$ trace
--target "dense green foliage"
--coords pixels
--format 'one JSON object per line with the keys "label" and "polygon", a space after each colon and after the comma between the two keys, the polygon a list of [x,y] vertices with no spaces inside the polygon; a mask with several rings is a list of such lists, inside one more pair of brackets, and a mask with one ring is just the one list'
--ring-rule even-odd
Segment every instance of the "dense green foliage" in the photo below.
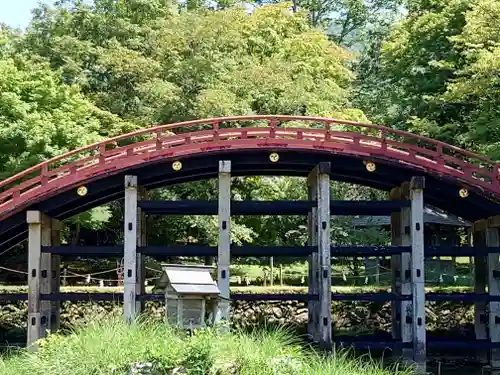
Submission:
{"label": "dense green foliage", "polygon": [[[34,11],[30,25],[23,32],[1,27],[0,35],[0,177],[11,175],[35,163],[97,139],[150,125],[211,116],[250,114],[307,114],[376,122],[430,136],[496,157],[500,156],[499,89],[500,47],[498,33],[500,25],[500,6],[497,0],[298,0],[291,3],[263,4],[259,2],[246,8],[228,0],[209,5],[199,1],[177,2],[169,0],[94,0],[60,0],[51,5],[42,5]],[[234,243],[277,244],[304,244],[304,219],[293,217],[236,218],[233,230]],[[216,219],[211,217],[151,218],[150,242],[155,243],[216,243]],[[236,178],[233,191],[234,199],[303,199],[307,195],[301,178]],[[91,242],[84,229],[104,230],[108,242],[120,241],[122,207],[118,202],[69,220],[65,240],[76,243]],[[340,243],[383,243],[388,240],[384,234],[350,229],[349,219],[332,218],[333,241]],[[215,197],[216,187],[212,180],[152,191],[153,196],[172,199],[205,199]],[[338,199],[383,198],[384,193],[334,182],[332,194]]]}
{"label": "dense green foliage", "polygon": [[77,1],[70,2],[73,8],[68,12],[68,6],[39,10],[20,47],[34,52],[48,60],[54,69],[61,69],[61,75],[66,84],[78,84],[97,106],[142,125],[158,122],[164,123],[211,116],[250,114],[254,113],[315,114],[330,116],[352,117],[355,112],[350,110],[347,93],[352,75],[343,63],[349,55],[328,40],[321,32],[310,27],[302,16],[292,14],[282,5],[260,8],[248,16],[242,8],[230,8],[221,12],[205,11],[174,13],[169,2],[156,0],[119,2],[98,0],[94,8]]}
{"label": "dense green foliage", "polygon": [[164,375],[174,373],[196,375],[209,374],[228,375],[232,374],[251,375],[297,375],[301,374],[320,375],[353,375],[357,374],[374,375],[397,375],[410,374],[410,371],[395,370],[391,371],[382,369],[380,364],[369,360],[359,361],[352,361],[347,353],[339,352],[326,358],[311,350],[302,349],[292,335],[283,330],[277,329],[246,334],[242,333],[220,334],[213,330],[200,331],[191,336],[176,331],[160,322],[143,322],[130,326],[120,318],[103,320],[101,318],[78,330],[74,334],[65,336],[51,335],[41,343],[39,353],[29,354],[23,351],[5,360],[0,359],[0,372],[4,375],[56,375],[68,373],[75,375],[99,374],[106,375],[125,375],[133,373],[140,374]]}
{"label": "dense green foliage", "polygon": [[494,0],[435,0],[417,1],[408,1],[408,15],[400,22],[392,26],[383,39],[372,45],[371,53],[372,63],[370,71],[362,72],[360,83],[365,92],[360,92],[360,104],[371,119],[393,126],[436,138],[470,149],[489,154],[493,158],[500,157],[499,138],[499,100],[498,87],[500,56],[498,30],[500,15],[500,4]]}
{"label": "dense green foliage", "polygon": [[28,53],[16,54],[14,46],[16,35],[7,30],[0,30],[0,141],[1,145],[0,156],[0,176],[5,178],[43,160],[103,138],[118,134],[131,129],[132,125],[125,122],[111,113],[100,109],[84,96],[78,86],[63,84],[59,72],[52,70],[48,63],[30,58]]}

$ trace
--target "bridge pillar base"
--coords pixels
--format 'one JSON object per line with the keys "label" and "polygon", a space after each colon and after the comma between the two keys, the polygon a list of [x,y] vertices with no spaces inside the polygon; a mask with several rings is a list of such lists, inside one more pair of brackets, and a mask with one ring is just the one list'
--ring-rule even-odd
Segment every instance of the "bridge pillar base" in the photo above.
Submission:
{"label": "bridge pillar base", "polygon": [[132,321],[143,311],[144,305],[143,301],[138,300],[137,296],[145,294],[145,277],[146,273],[144,255],[137,252],[137,246],[147,246],[147,234],[146,215],[138,205],[138,199],[147,199],[147,191],[138,185],[138,180],[136,176],[125,176],[124,243],[124,316],[127,321]]}
{"label": "bridge pillar base", "polygon": [[138,182],[136,176],[125,176],[125,190],[124,213],[124,296],[123,300],[124,306],[124,317],[128,322],[132,322],[137,316],[139,312],[140,305],[137,300],[138,265],[137,258],[137,240],[139,235],[138,226]]}
{"label": "bridge pillar base", "polygon": [[[500,296],[500,260],[499,255],[495,253],[492,253],[488,255],[487,263],[488,269],[488,292],[490,296]],[[491,301],[489,305],[489,317],[488,322],[489,332],[489,336],[492,343],[500,343],[500,302],[496,301]],[[500,245],[499,231],[498,227],[493,227],[489,226],[487,230],[486,243],[488,247],[499,247]],[[492,348],[490,351],[490,366],[496,371],[492,372],[500,375],[500,348]]]}
{"label": "bridge pillar base", "polygon": [[[137,276],[135,289],[136,295],[144,295],[146,292],[146,277],[145,256],[141,253],[136,254],[137,264]],[[141,247],[143,246],[147,246],[147,215],[139,206],[137,209],[137,246]],[[138,199],[143,200],[147,200],[147,192],[145,188],[141,186],[138,186],[137,195],[138,193]],[[136,301],[136,313],[139,314],[144,311],[144,301]]]}
{"label": "bridge pillar base", "polygon": [[[319,294],[319,260],[317,251],[308,256],[308,293],[313,294]],[[318,342],[319,340],[319,311],[318,306],[319,302],[310,300],[307,304],[308,308],[308,320],[307,331],[313,341]],[[308,246],[318,246],[317,225],[317,207],[314,205],[308,215]],[[317,180],[313,170],[309,176],[308,181],[308,199],[312,201],[317,201]]]}
{"label": "bridge pillar base", "polygon": [[[474,293],[478,293],[482,294],[486,293],[486,289],[488,278],[487,257],[483,255],[476,255],[474,258]],[[482,301],[477,301],[474,304],[475,315],[474,313],[474,326],[475,338],[479,340],[485,340],[488,338],[486,309],[487,303]],[[474,247],[486,247],[486,232],[487,224],[486,220],[480,220],[482,221],[475,222],[472,228],[472,234],[471,239]],[[482,364],[488,364],[488,353],[484,350],[478,350],[476,353],[476,359]]]}
{"label": "bridge pillar base", "polygon": [[[498,253],[491,253],[486,256],[475,257],[475,289],[484,294],[487,286],[489,296],[500,296],[500,261]],[[476,339],[479,333],[480,338],[489,339],[491,343],[500,343],[500,302],[496,301],[491,301],[486,309],[486,303],[476,305],[476,319],[475,323],[476,333]],[[474,246],[500,247],[500,238],[497,216],[486,220],[480,220],[474,223],[473,229],[474,237]],[[496,348],[491,348],[489,353],[481,352],[478,359],[483,363],[488,363],[490,369],[494,369],[494,373],[498,373],[500,366],[500,349]]]}
{"label": "bridge pillar base", "polygon": [[[400,335],[402,343],[409,344],[413,342],[412,307],[412,301],[407,299],[400,301]],[[400,256],[400,274],[400,295],[410,298],[412,294],[411,265],[411,253],[403,252]],[[401,209],[400,218],[400,240],[402,246],[412,246],[411,229],[411,208],[405,207]],[[407,348],[403,348],[401,352],[401,356],[404,362],[409,363],[413,362],[413,349]],[[402,184],[401,189],[401,197],[406,200],[410,200],[410,184],[407,182]]]}
{"label": "bridge pillar base", "polygon": [[[51,273],[50,271],[51,278],[50,293],[60,293],[61,281],[61,255],[47,254],[51,256]],[[58,331],[60,327],[60,321],[61,301],[52,301],[50,308],[50,330],[52,334]],[[51,222],[52,225],[51,230],[51,246],[61,246],[61,237],[62,223],[56,219],[52,219]]]}
{"label": "bridge pillar base", "polygon": [[49,253],[42,253],[41,248],[44,246],[59,245],[60,241],[59,237],[60,229],[60,223],[56,220],[51,219],[39,211],[27,211],[28,235],[28,320],[27,345],[30,351],[36,351],[38,348],[37,341],[46,336],[47,331],[55,332],[59,329],[60,321],[60,302],[44,301],[41,300],[41,294],[57,293],[60,289],[60,256],[53,255]]}
{"label": "bridge pillar base", "polygon": [[330,350],[332,347],[332,319],[331,312],[332,308],[331,291],[331,259],[330,236],[330,175],[331,165],[327,162],[321,162],[309,175],[308,180],[309,194],[316,202],[315,206],[310,215],[309,226],[311,236],[309,242],[318,248],[317,254],[311,256],[312,263],[310,266],[310,273],[313,277],[311,281],[310,287],[317,290],[319,297],[317,304],[309,305],[309,317],[314,322],[308,328],[312,331],[313,339],[317,341],[322,349]]}
{"label": "bridge pillar base", "polygon": [[[401,295],[402,267],[401,255],[391,255],[391,271],[392,275],[391,292],[399,296]],[[401,340],[401,301],[391,301],[391,308],[392,325],[391,329],[392,337],[395,340]],[[391,246],[401,246],[402,244],[401,210],[391,214],[390,223],[391,221]],[[389,200],[402,200],[401,192],[401,188],[397,187],[391,190],[389,194]],[[402,352],[400,348],[395,348],[392,352],[393,357],[402,357]]]}
{"label": "bridge pillar base", "polygon": [[218,220],[219,232],[218,247],[217,270],[217,284],[220,291],[220,298],[218,306],[218,311],[216,315],[215,323],[224,326],[224,330],[229,330],[230,312],[230,276],[229,272],[230,260],[231,224],[231,161],[219,161],[218,188]]}
{"label": "bridge pillar base", "polygon": [[425,302],[425,284],[424,249],[424,200],[423,193],[425,185],[424,177],[412,177],[410,188],[411,196],[411,244],[412,248],[411,257],[411,275],[412,297],[412,320],[413,358],[416,365],[416,373],[421,374],[426,374],[426,325]]}

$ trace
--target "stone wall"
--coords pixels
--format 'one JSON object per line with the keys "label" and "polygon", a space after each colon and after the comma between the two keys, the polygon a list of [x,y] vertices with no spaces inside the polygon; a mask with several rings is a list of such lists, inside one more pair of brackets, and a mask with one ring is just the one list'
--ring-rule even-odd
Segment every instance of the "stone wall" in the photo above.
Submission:
{"label": "stone wall", "polygon": [[[243,327],[254,327],[266,323],[275,323],[291,327],[303,332],[307,322],[307,303],[294,301],[258,302],[234,301],[232,311],[234,324]],[[389,332],[391,325],[391,314],[390,303],[356,302],[337,302],[332,304],[334,330],[358,334],[381,332]],[[454,302],[427,302],[427,320],[428,330],[442,334],[447,330],[449,335],[465,335],[470,336],[472,333],[473,309],[472,305]],[[110,302],[81,302],[77,303],[63,302],[61,313],[61,327],[65,329],[84,324],[98,316],[103,316],[122,313],[122,304]],[[27,302],[18,302],[0,301],[0,341],[22,342],[25,340],[27,321]],[[160,302],[147,302],[146,307],[147,316],[161,320],[164,315],[164,308]]]}
{"label": "stone wall", "polygon": [[[357,302],[337,302],[332,304],[333,324],[333,330],[359,334],[378,332],[390,332],[391,326],[391,303]],[[257,325],[267,321],[304,329],[307,322],[307,303],[294,301],[270,302],[255,302],[235,301],[233,305],[233,318],[235,322],[244,326]],[[472,305],[454,302],[427,302],[427,330],[436,332],[450,331],[450,334],[470,335],[472,327],[474,313]]]}

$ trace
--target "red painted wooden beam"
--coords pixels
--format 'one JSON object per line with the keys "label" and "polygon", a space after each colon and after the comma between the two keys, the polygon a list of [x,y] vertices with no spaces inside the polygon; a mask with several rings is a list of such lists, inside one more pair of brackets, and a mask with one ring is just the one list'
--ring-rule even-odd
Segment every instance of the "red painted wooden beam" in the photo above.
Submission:
{"label": "red painted wooden beam", "polygon": [[374,159],[378,162],[389,162],[420,169],[431,174],[454,178],[458,186],[500,197],[500,182],[498,176],[500,165],[487,158],[439,141],[382,126],[327,118],[303,116],[257,115],[206,119],[158,126],[122,135],[63,154],[26,170],[0,182],[0,221],[5,218],[51,196],[75,188],[84,183],[118,173],[125,168],[136,167],[153,160],[162,159],[178,160],[191,155],[208,154],[212,151],[229,150],[235,151],[260,149],[272,151],[277,149],[322,151],[369,160]]}

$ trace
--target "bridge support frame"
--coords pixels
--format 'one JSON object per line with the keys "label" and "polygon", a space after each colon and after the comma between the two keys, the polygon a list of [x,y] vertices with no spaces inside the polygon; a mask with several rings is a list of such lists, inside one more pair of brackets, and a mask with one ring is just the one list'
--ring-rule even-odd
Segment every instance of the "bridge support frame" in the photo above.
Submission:
{"label": "bridge support frame", "polygon": [[327,350],[332,349],[332,318],[331,313],[332,307],[331,292],[331,261],[330,238],[330,176],[331,166],[329,162],[321,162],[312,170],[308,177],[308,187],[310,199],[316,200],[316,204],[310,215],[309,224],[310,243],[318,247],[317,254],[310,256],[309,275],[313,276],[309,283],[309,288],[317,291],[319,298],[317,304],[309,305],[309,319],[313,319],[311,325],[309,325],[314,340],[319,342],[320,347]]}
{"label": "bridge support frame", "polygon": [[411,275],[412,297],[412,306],[413,358],[416,364],[416,369],[417,373],[426,374],[426,327],[425,304],[425,278],[424,255],[424,201],[423,194],[425,186],[425,181],[424,177],[413,177],[410,184],[411,202],[411,244],[412,248],[411,257]]}
{"label": "bridge support frame", "polygon": [[59,329],[60,321],[60,301],[41,301],[41,294],[59,293],[60,287],[60,256],[47,253],[42,253],[42,246],[60,245],[60,236],[61,225],[59,221],[50,218],[39,211],[27,211],[28,235],[28,318],[27,345],[30,351],[36,351],[38,348],[37,341],[41,338],[45,337],[48,330],[54,332]]}
{"label": "bridge support frame", "polygon": [[[146,273],[145,256],[141,253],[137,253],[137,277],[135,290],[136,294],[136,313],[138,314],[144,311],[144,301],[137,301],[137,295],[144,295],[146,292]],[[137,246],[142,247],[147,245],[147,215],[139,206],[137,209]],[[148,196],[147,191],[144,187],[138,186],[137,190],[138,199],[142,200],[146,200]]]}
{"label": "bridge support frame", "polygon": [[124,219],[124,296],[123,300],[124,306],[124,317],[128,322],[132,322],[137,316],[139,312],[140,305],[137,300],[138,265],[137,258],[137,239],[139,235],[138,226],[138,181],[136,176],[131,176],[127,175],[125,178]]}
{"label": "bridge support frame", "polygon": [[[308,258],[308,294],[319,294],[319,265],[318,252],[313,252]],[[319,301],[311,300],[307,302],[308,308],[308,333],[315,342],[318,342],[320,338],[319,335],[320,331],[319,326],[319,312],[318,305]],[[318,214],[316,205],[315,207],[314,205],[308,215],[308,246],[318,246],[318,234],[317,218]],[[313,170],[309,175],[307,180],[308,190],[308,199],[312,201],[317,201],[317,180]]]}
{"label": "bridge support frame", "polygon": [[403,344],[412,344],[412,348],[403,348],[401,352],[395,352],[394,354],[402,357],[405,362],[409,363],[414,362],[418,373],[426,373],[426,335],[425,312],[425,280],[424,257],[424,202],[423,193],[425,182],[424,177],[413,177],[411,181],[403,183],[400,187],[393,188],[389,194],[389,200],[399,200],[403,199],[411,201],[411,207],[405,207],[391,215],[391,239],[392,245],[411,246],[411,253],[405,252],[391,257],[392,284],[392,292],[399,296],[406,296],[406,300],[392,302],[392,335],[394,339],[400,339]]}
{"label": "bridge support frame", "polygon": [[[474,293],[485,294],[488,282],[487,261],[487,257],[483,255],[474,255]],[[475,338],[478,340],[487,340],[488,336],[487,327],[487,317],[486,312],[487,302],[481,301],[474,302],[474,326]],[[486,231],[487,224],[486,220],[481,220],[474,223],[472,229],[472,243],[474,247],[486,247]],[[482,350],[478,350],[476,353],[477,360],[482,364],[488,364],[488,356],[486,351]]]}
{"label": "bridge support frame", "polygon": [[[391,271],[392,275],[391,292],[398,296],[401,296],[402,265],[401,254],[391,256]],[[402,246],[402,230],[401,219],[402,215],[401,210],[392,213],[390,218],[391,226],[391,242],[392,246]],[[392,330],[392,338],[395,340],[401,340],[402,335],[401,326],[401,301],[391,301]],[[389,200],[402,200],[401,187],[395,187],[389,192]],[[402,355],[401,350],[393,349],[394,356],[398,357]]]}
{"label": "bridge support frame", "polygon": [[[50,293],[60,293],[61,281],[61,255],[49,254],[51,257],[51,284]],[[60,327],[60,321],[61,301],[51,301],[50,326],[50,330],[53,334],[58,331]],[[51,230],[51,246],[61,246],[61,239],[62,223],[56,219],[52,219],[51,222],[52,225]]]}
{"label": "bridge support frame", "polygon": [[225,330],[229,330],[230,312],[230,276],[229,272],[230,260],[231,228],[231,161],[219,161],[218,188],[218,217],[219,235],[218,246],[217,269],[217,282],[220,292],[219,303],[215,319],[215,323],[225,325]]}
{"label": "bridge support frame", "polygon": [[[486,256],[476,256],[474,259],[475,268],[474,287],[476,293],[486,293],[486,287],[490,296],[500,296],[500,259],[498,253],[490,253]],[[476,303],[475,320],[475,328],[476,338],[489,339],[490,342],[495,343],[500,342],[500,302],[496,301],[491,301],[488,303]],[[500,247],[499,220],[499,216],[493,217],[475,222],[472,229],[473,233],[473,242],[475,247]],[[484,364],[489,364],[492,374],[500,374],[500,349],[496,348],[491,348],[489,354],[484,351],[478,353],[478,360]]]}
{"label": "bridge support frame", "polygon": [[145,278],[146,272],[144,255],[137,252],[137,246],[147,246],[147,234],[146,215],[138,204],[138,199],[147,199],[147,192],[145,188],[139,186],[137,177],[126,175],[125,179],[124,228],[124,316],[127,321],[133,321],[142,311],[145,303],[136,297],[145,294]]}
{"label": "bridge support frame", "polygon": [[[400,302],[400,309],[401,313],[400,318],[401,340],[405,344],[413,343],[412,306],[412,301],[408,300],[404,300]],[[412,293],[411,253],[403,252],[400,257],[400,295],[409,297]],[[402,246],[412,246],[411,231],[411,207],[406,207],[401,209],[400,220],[400,240]],[[401,187],[401,197],[406,200],[410,199],[410,182],[404,182]],[[401,353],[404,360],[409,362],[413,360],[414,350],[407,348],[403,348]]]}
{"label": "bridge support frame", "polygon": [[[488,292],[490,296],[500,296],[500,259],[498,253],[490,253],[487,258],[488,276]],[[488,316],[488,331],[490,340],[492,343],[496,343],[500,342],[500,302],[496,301],[492,301],[489,303]],[[488,224],[486,231],[486,246],[491,247],[500,247],[499,229]],[[500,349],[496,348],[492,348],[490,351],[489,364],[494,370],[493,374],[500,374]]]}

